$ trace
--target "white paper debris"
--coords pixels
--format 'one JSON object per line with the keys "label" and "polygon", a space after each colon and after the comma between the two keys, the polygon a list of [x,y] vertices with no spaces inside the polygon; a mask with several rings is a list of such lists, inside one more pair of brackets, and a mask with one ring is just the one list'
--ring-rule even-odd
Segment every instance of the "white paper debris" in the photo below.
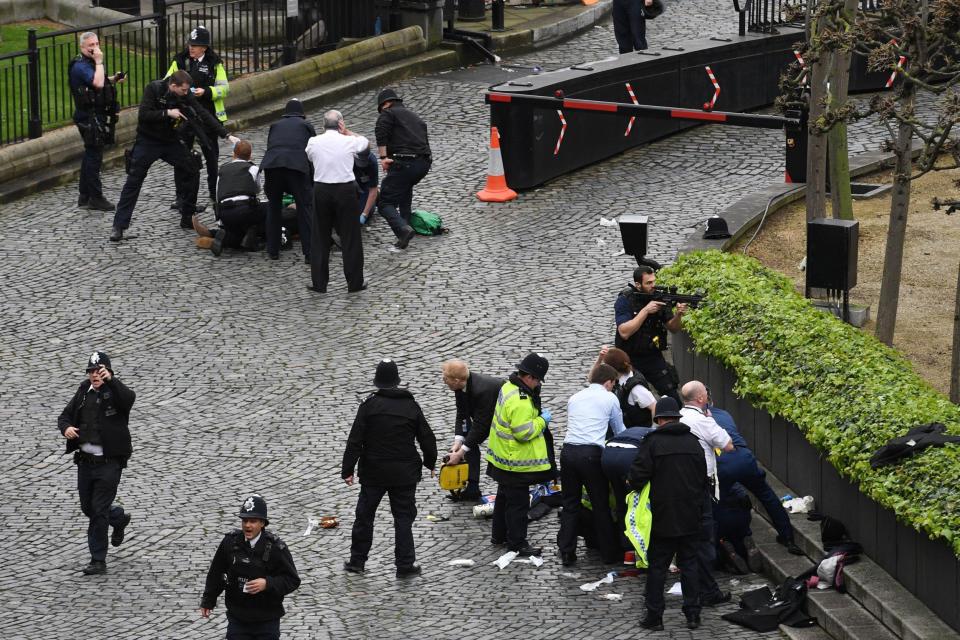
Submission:
{"label": "white paper debris", "polygon": [[667,593],[671,595],[675,595],[680,596],[682,595],[682,588],[680,582],[676,582],[669,590]]}
{"label": "white paper debris", "polygon": [[517,556],[517,552],[513,551],[509,551],[501,556],[495,561],[491,563],[497,566],[501,570],[508,566]]}
{"label": "white paper debris", "polygon": [[305,536],[309,535],[312,532],[313,528],[319,524],[319,519],[312,518],[308,518],[308,524],[306,529],[302,535]]}
{"label": "white paper debris", "polygon": [[467,567],[472,567],[476,564],[474,560],[470,559],[455,559],[446,563],[450,566]]}
{"label": "white paper debris", "polygon": [[613,219],[607,219],[600,215],[600,225],[607,227],[614,227],[618,226],[617,220]]}
{"label": "white paper debris", "polygon": [[615,572],[609,572],[605,577],[595,582],[581,585],[580,588],[582,591],[589,592],[595,591],[598,587],[604,584],[610,584],[614,582]]}
{"label": "white paper debris", "polygon": [[562,577],[572,579],[580,579],[582,575],[578,572],[563,572],[559,574]]}
{"label": "white paper debris", "polygon": [[621,601],[623,598],[623,594],[610,593],[608,594],[604,594],[600,596],[603,600],[604,599],[611,601]]}
{"label": "white paper debris", "polygon": [[515,562],[513,563],[531,564],[537,567],[542,566],[544,562],[542,558],[537,556],[530,556],[525,558],[519,558],[513,561]]}

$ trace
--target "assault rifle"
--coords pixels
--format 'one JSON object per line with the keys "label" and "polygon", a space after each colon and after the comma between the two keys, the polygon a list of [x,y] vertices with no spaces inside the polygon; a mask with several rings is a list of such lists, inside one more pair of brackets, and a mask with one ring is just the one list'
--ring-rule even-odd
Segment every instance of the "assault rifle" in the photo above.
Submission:
{"label": "assault rifle", "polygon": [[631,297],[631,305],[637,312],[651,301],[658,301],[663,303],[669,307],[673,307],[679,304],[686,304],[693,308],[697,308],[704,300],[705,294],[678,294],[676,286],[665,286],[661,285],[655,287],[654,292],[649,294],[634,290],[632,290]]}
{"label": "assault rifle", "polygon": [[184,100],[178,106],[183,116],[184,123],[194,135],[201,148],[208,151],[214,147],[203,125],[201,117],[193,107]]}

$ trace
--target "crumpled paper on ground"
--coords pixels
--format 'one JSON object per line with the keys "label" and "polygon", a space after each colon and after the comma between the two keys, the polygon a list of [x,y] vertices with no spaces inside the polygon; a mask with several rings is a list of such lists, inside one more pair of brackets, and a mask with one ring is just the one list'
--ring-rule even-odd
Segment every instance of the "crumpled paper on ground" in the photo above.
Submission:
{"label": "crumpled paper on ground", "polygon": [[540,567],[544,564],[544,560],[540,557],[536,556],[530,556],[525,558],[521,558],[514,560],[515,563],[532,564],[536,567]]}
{"label": "crumpled paper on ground", "polygon": [[498,559],[491,563],[497,566],[501,570],[505,568],[518,556],[517,552],[513,551],[509,551],[498,558]]}
{"label": "crumpled paper on ground", "polygon": [[668,594],[673,595],[682,596],[682,587],[680,582],[678,581],[669,589]]}
{"label": "crumpled paper on ground", "polygon": [[565,578],[575,579],[579,579],[582,575],[578,572],[562,572],[558,575]]}
{"label": "crumpled paper on ground", "polygon": [[454,559],[446,563],[450,566],[467,567],[472,567],[476,564],[474,560],[470,559]]}
{"label": "crumpled paper on ground", "polygon": [[793,498],[782,503],[785,510],[790,513],[807,513],[813,510],[815,503],[813,496],[805,496],[801,498]]}
{"label": "crumpled paper on ground", "polygon": [[313,518],[308,518],[308,524],[306,529],[301,536],[306,536],[310,534],[315,526],[319,525],[319,519]]}
{"label": "crumpled paper on ground", "polygon": [[589,592],[595,591],[598,587],[604,584],[609,584],[613,583],[616,572],[611,571],[603,578],[595,582],[581,585],[580,588],[582,591]]}
{"label": "crumpled paper on ground", "polygon": [[610,593],[608,594],[603,594],[599,596],[600,598],[612,601],[621,601],[623,598],[623,594]]}
{"label": "crumpled paper on ground", "polygon": [[600,215],[600,226],[613,227],[619,226],[618,225],[617,221],[614,219],[608,219]]}

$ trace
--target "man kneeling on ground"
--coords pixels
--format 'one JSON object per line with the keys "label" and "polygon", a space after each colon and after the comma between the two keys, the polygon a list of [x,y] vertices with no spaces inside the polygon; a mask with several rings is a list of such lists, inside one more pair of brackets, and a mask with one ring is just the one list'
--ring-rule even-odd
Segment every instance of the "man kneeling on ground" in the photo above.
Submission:
{"label": "man kneeling on ground", "polygon": [[268,205],[257,201],[257,195],[261,189],[260,170],[252,161],[252,144],[247,140],[241,140],[235,145],[232,159],[220,167],[216,190],[217,196],[216,214],[221,227],[215,233],[210,249],[216,256],[220,255],[224,246],[250,251],[257,251],[260,247],[260,240],[263,235]]}

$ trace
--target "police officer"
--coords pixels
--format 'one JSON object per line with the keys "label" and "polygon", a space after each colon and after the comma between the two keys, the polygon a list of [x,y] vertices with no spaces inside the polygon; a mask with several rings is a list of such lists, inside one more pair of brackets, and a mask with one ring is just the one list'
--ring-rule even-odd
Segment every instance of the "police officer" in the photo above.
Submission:
{"label": "police officer", "polygon": [[260,190],[259,169],[252,161],[252,144],[246,140],[241,140],[234,146],[233,159],[220,167],[217,185],[216,214],[221,226],[215,233],[210,248],[214,255],[220,256],[223,246],[249,251],[257,251],[267,213],[267,205],[258,201],[257,195]]}
{"label": "police officer", "polygon": [[114,84],[124,81],[125,73],[119,72],[107,77],[97,34],[92,32],[85,32],[80,37],[80,53],[68,65],[69,84],[75,105],[73,119],[84,141],[84,153],[80,170],[78,207],[104,211],[113,211],[115,206],[103,196],[100,174],[104,146],[114,143],[114,135],[119,111]]}
{"label": "police officer", "polygon": [[677,304],[675,314],[663,302],[652,300],[648,302],[638,294],[654,294],[656,284],[656,273],[650,266],[639,266],[633,271],[634,282],[621,291],[615,303],[615,309],[617,330],[615,340],[616,347],[625,351],[630,357],[633,369],[641,373],[659,394],[669,396],[680,402],[677,385],[672,368],[668,366],[661,352],[667,348],[667,331],[676,332],[681,328],[681,319],[687,308],[685,304]]}
{"label": "police officer", "polygon": [[[401,381],[396,363],[388,358],[377,364],[373,385],[378,389],[359,406],[343,456],[341,476],[347,485],[353,485],[355,468],[359,464],[360,491],[352,533],[350,556],[343,569],[352,573],[363,573],[372,543],[376,510],[385,494],[389,496],[391,510],[394,520],[396,577],[418,576],[422,569],[416,564],[412,524],[416,517],[416,487],[421,478],[421,467],[429,469],[433,477],[437,456],[436,439],[411,391],[399,388]],[[419,444],[423,458],[417,453],[414,441]]]}
{"label": "police officer", "polygon": [[293,196],[296,209],[298,231],[305,260],[309,264],[311,219],[313,210],[312,177],[309,160],[305,151],[308,141],[317,134],[312,124],[306,120],[301,102],[292,98],[286,105],[284,116],[270,126],[267,141],[267,148],[260,166],[265,175],[264,191],[269,203],[269,210],[266,223],[267,251],[270,259],[278,260],[281,243],[281,225],[284,193]]}
{"label": "police officer", "polygon": [[[211,46],[211,36],[209,30],[202,25],[195,28],[190,32],[187,47],[174,57],[165,77],[169,77],[179,70],[187,71],[192,79],[191,92],[201,107],[221,123],[227,122],[224,100],[229,92],[228,80],[225,68],[220,57]],[[211,144],[201,147],[206,166],[210,199],[215,202],[219,148],[216,137],[219,128],[204,124],[204,129]],[[183,169],[175,169],[175,180],[179,186],[186,178]],[[188,148],[192,148],[195,136],[188,132],[184,137],[184,141]],[[178,198],[182,198],[182,193],[178,192]]]}
{"label": "police officer", "polygon": [[88,517],[87,539],[92,561],[82,570],[85,575],[105,574],[107,570],[106,565],[108,525],[114,528],[109,542],[114,546],[120,546],[124,540],[125,530],[132,517],[120,506],[113,504],[122,473],[132,452],[131,437],[128,425],[130,411],[135,400],[135,393],[116,378],[108,354],[97,350],[90,356],[86,369],[88,378],[80,386],[58,418],[58,428],[66,441],[66,453],[73,453],[78,472],[78,488],[82,512]]}
{"label": "police officer", "polygon": [[629,53],[635,50],[640,51],[648,48],[645,32],[646,24],[646,12],[654,5],[653,0],[613,0],[612,13],[614,32],[620,54]]}
{"label": "police officer", "polygon": [[246,498],[238,514],[243,527],[226,534],[218,547],[209,569],[200,605],[201,617],[208,618],[221,592],[226,592],[227,624],[226,640],[272,640],[280,638],[280,619],[284,615],[283,598],[300,586],[300,580],[289,549],[281,539],[268,530],[267,504],[260,495],[255,494]]}
{"label": "police officer", "polygon": [[381,165],[385,173],[380,189],[380,211],[397,237],[396,247],[405,249],[415,234],[410,224],[412,209],[413,188],[430,170],[432,155],[428,140],[427,127],[423,120],[403,105],[402,99],[392,87],[381,91],[377,98],[379,116],[374,127]]}
{"label": "police officer", "polygon": [[361,225],[368,225],[376,207],[379,194],[379,175],[377,157],[373,150],[369,149],[365,152],[357,152],[354,159],[354,174],[357,185],[358,207]]}
{"label": "police officer", "polygon": [[200,121],[204,122],[206,127],[214,129],[220,137],[229,138],[234,145],[239,140],[229,135],[222,124],[199,105],[190,92],[192,79],[188,72],[180,70],[165,79],[152,82],[145,87],[138,115],[137,137],[129,157],[127,176],[117,207],[110,240],[116,242],[122,241],[124,231],[128,228],[143,183],[149,169],[155,161],[161,159],[182,171],[184,177],[183,200],[180,204],[181,228],[192,229],[199,182],[199,167],[181,136],[201,135]]}

